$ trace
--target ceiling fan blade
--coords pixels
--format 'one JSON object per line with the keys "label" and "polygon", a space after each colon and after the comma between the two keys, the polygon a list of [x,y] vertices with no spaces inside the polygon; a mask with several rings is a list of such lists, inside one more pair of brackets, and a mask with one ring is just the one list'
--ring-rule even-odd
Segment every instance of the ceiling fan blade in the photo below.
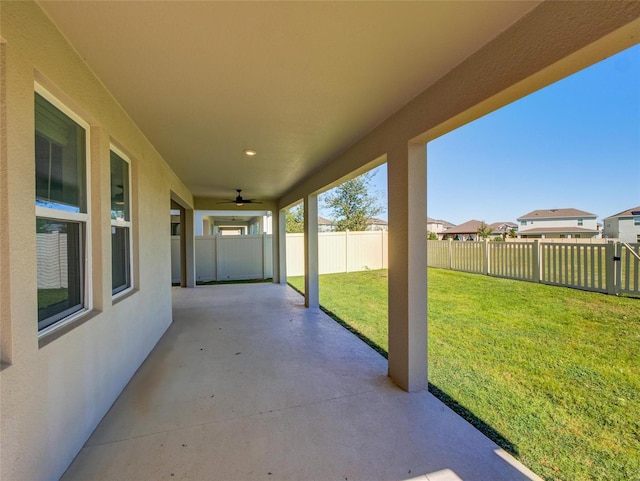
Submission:
{"label": "ceiling fan blade", "polygon": [[247,204],[259,204],[263,203],[254,199],[244,199],[241,195],[241,189],[237,189],[235,190],[239,193],[238,194],[234,200],[229,199],[229,200],[217,202],[219,204],[236,204],[237,206],[241,206]]}

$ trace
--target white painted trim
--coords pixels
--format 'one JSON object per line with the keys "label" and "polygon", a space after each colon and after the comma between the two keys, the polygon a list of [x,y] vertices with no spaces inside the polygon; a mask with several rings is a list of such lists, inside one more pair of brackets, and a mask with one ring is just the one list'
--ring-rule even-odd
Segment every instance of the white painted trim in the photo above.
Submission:
{"label": "white painted trim", "polygon": [[58,330],[69,324],[74,322],[91,311],[85,307],[75,312],[69,316],[62,319],[39,331],[38,332],[38,339],[41,339]]}
{"label": "white painted trim", "polygon": [[[114,219],[110,219],[111,226],[118,227],[126,227],[129,231],[129,270],[130,286],[114,294],[112,289],[112,300],[116,300],[134,289],[136,280],[134,276],[134,261],[133,250],[134,246],[133,237],[133,211],[132,206],[133,200],[132,169],[131,167],[132,163],[130,157],[114,144],[110,142],[110,154],[112,150],[114,153],[128,164],[128,191],[129,193],[128,206],[129,221]],[[109,170],[109,175],[111,175],[111,170]]]}
{"label": "white painted trim", "polygon": [[40,218],[44,218],[58,220],[62,220],[76,222],[80,222],[87,223],[89,220],[89,215],[85,213],[78,213],[72,212],[51,208],[39,206],[35,206],[35,211],[36,217]]}
{"label": "white painted trim", "polygon": [[84,224],[83,234],[84,238],[83,252],[84,262],[84,281],[83,304],[84,308],[65,319],[58,321],[39,332],[39,338],[76,319],[86,312],[93,310],[93,302],[92,277],[93,273],[92,254],[92,230],[90,213],[91,209],[91,154],[90,150],[91,142],[90,124],[63,103],[43,86],[35,80],[34,85],[34,91],[40,95],[75,122],[85,130],[85,189],[86,197],[85,201],[86,213],[76,213],[46,207],[36,206],[35,211],[36,217],[80,222]]}

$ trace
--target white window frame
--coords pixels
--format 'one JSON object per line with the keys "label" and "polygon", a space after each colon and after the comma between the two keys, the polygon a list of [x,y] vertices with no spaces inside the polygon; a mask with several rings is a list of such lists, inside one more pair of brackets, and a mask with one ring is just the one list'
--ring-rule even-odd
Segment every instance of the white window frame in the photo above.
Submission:
{"label": "white window frame", "polygon": [[[130,157],[115,145],[110,143],[110,154],[112,150],[114,153],[128,164],[128,184],[129,200],[128,204],[129,214],[129,221],[124,220],[112,219],[110,213],[110,227],[124,227],[128,228],[129,257],[129,273],[130,285],[126,288],[121,290],[114,294],[112,289],[112,300],[116,300],[132,291],[135,285],[133,262],[133,216],[132,201],[133,197],[132,184],[132,171],[131,167],[132,163]],[[108,212],[111,213],[111,207]],[[111,175],[111,169],[109,171]]]}
{"label": "white window frame", "polygon": [[34,92],[40,95],[85,130],[85,187],[86,197],[85,201],[86,211],[77,213],[48,207],[35,206],[35,217],[57,220],[77,222],[83,224],[82,234],[82,251],[84,275],[82,308],[44,328],[38,331],[39,339],[75,321],[93,309],[92,277],[92,265],[90,261],[92,249],[91,240],[91,194],[90,190],[91,184],[90,127],[87,122],[68,107],[38,82],[34,82]]}

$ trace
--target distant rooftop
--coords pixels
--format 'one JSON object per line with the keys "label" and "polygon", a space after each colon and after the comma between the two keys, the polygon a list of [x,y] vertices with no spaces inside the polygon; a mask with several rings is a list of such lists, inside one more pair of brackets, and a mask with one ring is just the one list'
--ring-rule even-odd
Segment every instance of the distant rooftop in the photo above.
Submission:
{"label": "distant rooftop", "polygon": [[440,219],[434,219],[430,217],[427,216],[427,224],[434,223],[438,223],[443,225],[446,227],[453,227],[456,225],[448,221]]}
{"label": "distant rooftop", "polygon": [[489,225],[491,229],[492,233],[498,233],[507,232],[513,229],[517,230],[517,224],[512,222],[507,221],[505,222],[496,222]]}
{"label": "distant rooftop", "polygon": [[482,223],[482,221],[476,220],[471,220],[457,226],[452,227],[442,232],[442,234],[476,234]]}
{"label": "distant rooftop", "polygon": [[561,208],[559,209],[551,209],[535,210],[518,218],[517,220],[542,219],[565,218],[575,218],[590,217],[594,218],[598,215],[573,208]]}
{"label": "distant rooftop", "polygon": [[613,215],[606,218],[623,217],[628,217],[639,216],[640,214],[640,206],[637,206]]}

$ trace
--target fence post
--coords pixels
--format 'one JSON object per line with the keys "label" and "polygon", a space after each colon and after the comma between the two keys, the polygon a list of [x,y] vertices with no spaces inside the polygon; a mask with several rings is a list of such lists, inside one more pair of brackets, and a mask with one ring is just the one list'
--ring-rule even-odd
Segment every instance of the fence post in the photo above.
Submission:
{"label": "fence post", "polygon": [[378,232],[380,232],[380,237],[381,255],[380,259],[381,261],[381,269],[384,269],[384,232],[386,232],[382,229]]}
{"label": "fence post", "polygon": [[490,239],[486,238],[484,239],[485,245],[484,266],[484,273],[485,275],[489,275],[490,271],[490,247],[489,240]]}
{"label": "fence post", "polygon": [[266,237],[266,233],[263,232],[262,235],[262,278],[265,279],[267,278],[266,272],[267,272],[266,262],[267,258],[266,254],[267,248]]}
{"label": "fence post", "polygon": [[605,247],[605,255],[606,277],[606,288],[607,294],[614,295],[616,294],[616,250],[616,245],[613,241],[609,241]]}
{"label": "fence post", "polygon": [[220,236],[219,231],[215,236],[215,240],[214,244],[215,254],[214,259],[215,257],[215,279],[216,281],[221,280],[220,277]]}
{"label": "fence post", "polygon": [[[623,287],[622,280],[622,269],[623,271],[622,258],[623,244],[620,242],[616,242],[616,251],[615,255],[619,260],[616,265],[615,290],[615,294],[618,295],[621,293]],[[631,252],[628,252],[626,262],[627,260],[627,268],[630,268],[634,260],[631,256]],[[626,286],[628,290],[630,286]],[[629,247],[627,244],[627,248]]]}
{"label": "fence post", "polygon": [[453,268],[453,262],[452,243],[453,241],[450,237],[448,240],[449,264],[449,269],[452,270]]}
{"label": "fence post", "polygon": [[345,272],[349,273],[349,242],[348,244],[349,236],[349,229],[345,229]]}
{"label": "fence post", "polygon": [[535,239],[533,243],[532,252],[533,274],[533,282],[541,282],[541,271],[542,273],[541,265],[540,244],[539,240]]}

